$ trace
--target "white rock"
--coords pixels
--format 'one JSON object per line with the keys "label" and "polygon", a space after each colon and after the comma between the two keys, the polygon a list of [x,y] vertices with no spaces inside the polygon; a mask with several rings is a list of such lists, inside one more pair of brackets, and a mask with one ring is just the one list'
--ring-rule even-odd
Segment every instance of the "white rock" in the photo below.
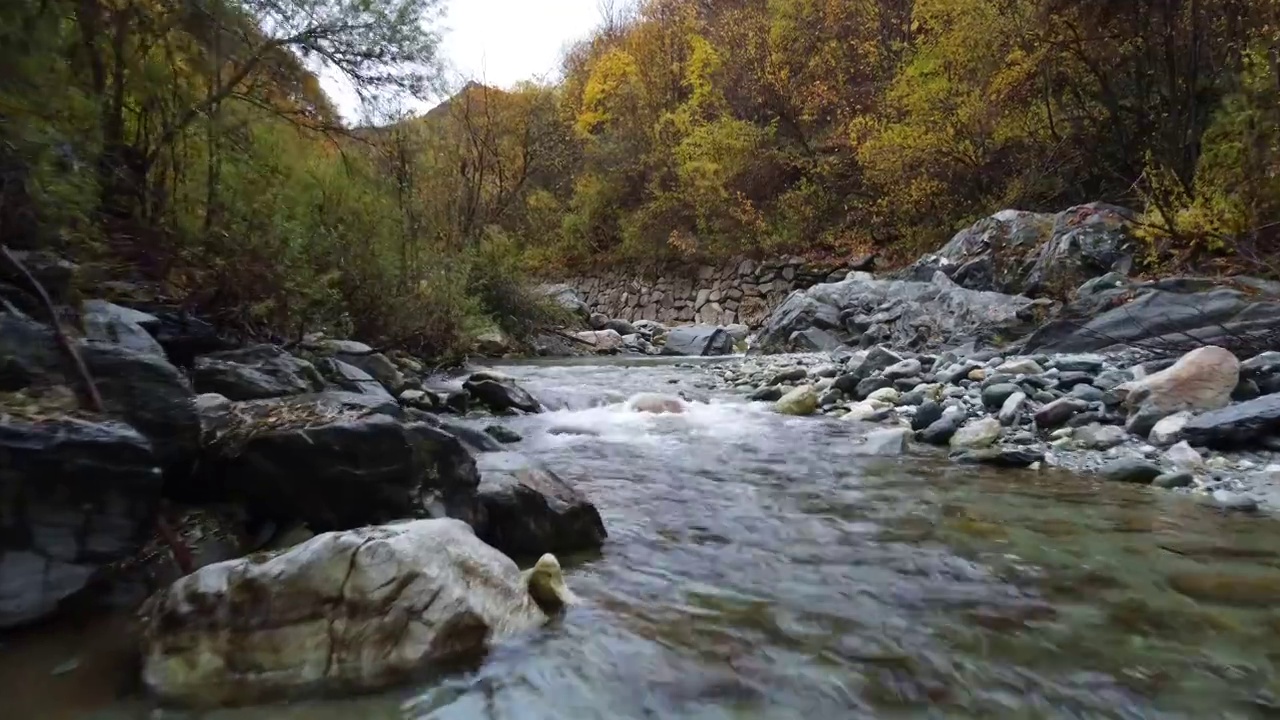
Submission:
{"label": "white rock", "polygon": [[885,456],[902,455],[907,451],[912,433],[908,428],[888,428],[873,431],[864,436],[861,443],[857,447],[858,453]]}
{"label": "white rock", "polygon": [[975,449],[991,446],[1000,436],[1003,429],[998,419],[991,417],[984,417],[965,424],[953,435],[950,441],[950,446],[955,449]]}
{"label": "white rock", "polygon": [[898,402],[901,395],[899,391],[893,388],[889,387],[879,389],[869,394],[867,400],[871,401],[887,403],[892,406]]}
{"label": "white rock", "polygon": [[818,406],[818,396],[812,385],[802,385],[788,392],[779,399],[775,404],[776,411],[782,414],[802,416],[814,413]]}
{"label": "white rock", "polygon": [[1164,458],[1180,470],[1187,470],[1198,469],[1204,465],[1204,458],[1185,441],[1180,441],[1164,452]]}
{"label": "white rock", "polygon": [[1002,374],[1021,375],[1037,375],[1043,373],[1044,369],[1031,358],[1015,358],[1008,360],[996,367],[995,371]]}
{"label": "white rock", "polygon": [[1184,426],[1195,416],[1191,411],[1182,411],[1168,416],[1155,423],[1149,435],[1148,439],[1151,444],[1162,447],[1168,446],[1177,442]]}

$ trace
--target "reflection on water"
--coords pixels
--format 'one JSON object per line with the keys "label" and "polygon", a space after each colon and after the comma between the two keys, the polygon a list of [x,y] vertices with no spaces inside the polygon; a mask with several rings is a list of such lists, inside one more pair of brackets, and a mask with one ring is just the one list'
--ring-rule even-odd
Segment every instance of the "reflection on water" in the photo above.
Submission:
{"label": "reflection on water", "polygon": [[[643,366],[505,366],[556,411],[509,421],[525,437],[520,449],[547,462],[595,498],[611,536],[602,553],[566,560],[572,587],[586,602],[534,637],[498,650],[478,672],[373,697],[227,711],[199,716],[214,720],[657,718],[1280,718],[1274,663],[1280,659],[1280,525],[1264,517],[1227,516],[1184,497],[1055,473],[958,467],[933,454],[879,460],[854,454],[849,423],[779,416],[722,393],[680,415],[634,414],[619,403],[636,392],[704,392],[698,371],[659,362]],[[139,700],[119,701],[88,715],[68,687],[102,685],[103,669],[83,666],[58,677],[56,688],[7,646],[0,667],[0,693],[62,714],[19,713],[18,717],[184,718],[171,710],[153,715]]]}

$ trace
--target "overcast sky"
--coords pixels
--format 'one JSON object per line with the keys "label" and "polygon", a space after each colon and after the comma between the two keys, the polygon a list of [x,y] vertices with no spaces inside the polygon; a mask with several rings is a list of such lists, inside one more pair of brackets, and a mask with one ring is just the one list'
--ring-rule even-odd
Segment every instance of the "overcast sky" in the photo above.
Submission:
{"label": "overcast sky", "polygon": [[[442,21],[443,41],[441,53],[451,70],[449,79],[454,86],[461,86],[466,79],[474,79],[498,87],[507,87],[521,80],[550,76],[557,71],[564,48],[574,41],[586,37],[599,21],[598,0],[444,0],[445,16]],[[358,113],[358,101],[342,83],[329,79],[323,83],[347,120],[355,119]],[[418,110],[424,111],[436,103],[427,101]]]}

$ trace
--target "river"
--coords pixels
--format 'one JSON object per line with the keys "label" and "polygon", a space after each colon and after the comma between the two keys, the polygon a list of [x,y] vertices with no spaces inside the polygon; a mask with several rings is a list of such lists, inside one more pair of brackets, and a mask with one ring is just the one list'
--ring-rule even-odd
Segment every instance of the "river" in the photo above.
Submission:
{"label": "river", "polygon": [[[581,605],[527,641],[500,648],[475,672],[376,696],[206,713],[200,720],[476,719],[777,718],[1280,718],[1280,524],[1266,516],[1229,516],[1182,496],[1052,472],[955,467],[934,451],[884,459],[857,455],[850,424],[828,419],[784,417],[709,384],[703,371],[663,360],[638,363],[533,363],[502,366],[553,410],[503,422],[526,438],[516,448],[545,462],[589,494],[599,506],[611,537],[600,553],[562,559]],[[112,720],[191,718],[187,713],[151,711],[135,699],[97,706],[74,697],[106,683],[91,656],[57,675],[41,664],[65,663],[77,643],[52,636],[42,642],[22,641],[0,650],[0,692],[19,705],[19,717]],[[681,416],[630,412],[621,402],[634,393],[684,391],[704,399]]]}

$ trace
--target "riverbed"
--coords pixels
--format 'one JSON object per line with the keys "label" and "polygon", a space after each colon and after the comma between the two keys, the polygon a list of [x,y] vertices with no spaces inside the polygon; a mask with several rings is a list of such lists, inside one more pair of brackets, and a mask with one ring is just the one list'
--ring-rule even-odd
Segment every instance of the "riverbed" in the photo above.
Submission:
{"label": "riverbed", "polygon": [[[96,659],[92,631],[29,633],[0,648],[0,691],[21,718],[263,720],[706,718],[1280,718],[1280,525],[1268,515],[1230,515],[1183,496],[1049,470],[1010,470],[952,465],[936,451],[883,459],[859,455],[852,424],[830,419],[787,417],[713,385],[702,369],[663,359],[640,362],[544,362],[498,366],[549,405],[547,413],[500,421],[525,438],[512,448],[543,461],[587,493],[600,508],[610,537],[599,553],[561,559],[580,605],[532,638],[498,649],[475,671],[375,696],[199,714],[153,710],[120,685],[121,665]],[[624,401],[638,392],[682,392],[696,400],[685,414],[632,413]],[[479,428],[494,420],[470,419]]]}

